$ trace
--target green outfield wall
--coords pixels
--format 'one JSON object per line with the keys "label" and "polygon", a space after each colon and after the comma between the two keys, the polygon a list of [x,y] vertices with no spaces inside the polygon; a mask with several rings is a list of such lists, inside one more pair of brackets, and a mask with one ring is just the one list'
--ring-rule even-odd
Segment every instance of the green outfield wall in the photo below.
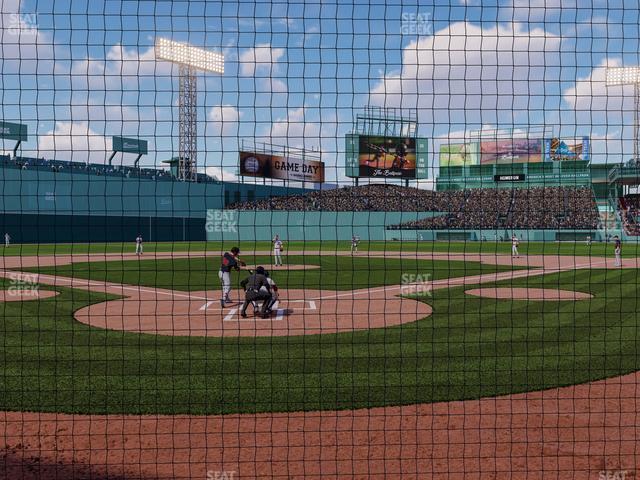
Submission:
{"label": "green outfield wall", "polygon": [[408,222],[439,215],[437,212],[340,212],[298,211],[245,211],[212,209],[207,212],[206,227],[208,241],[237,241],[270,240],[277,234],[288,241],[321,241],[350,240],[354,234],[364,240],[386,240],[386,226]]}
{"label": "green outfield wall", "polygon": [[481,230],[474,229],[462,230],[410,230],[406,229],[400,230],[391,229],[385,231],[385,239],[389,241],[504,241],[509,241],[514,233],[521,241],[551,242],[560,241],[586,241],[589,236],[595,242],[605,241],[615,235],[619,235],[625,239],[636,241],[638,237],[627,237],[618,229],[569,230],[537,229],[533,230],[527,229],[503,229]]}

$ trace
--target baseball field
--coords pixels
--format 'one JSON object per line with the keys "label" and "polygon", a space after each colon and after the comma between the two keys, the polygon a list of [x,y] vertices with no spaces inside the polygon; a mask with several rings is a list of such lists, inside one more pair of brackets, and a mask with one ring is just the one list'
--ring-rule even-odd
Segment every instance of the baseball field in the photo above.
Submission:
{"label": "baseball field", "polygon": [[640,362],[638,358],[637,247],[625,245],[622,268],[615,268],[610,244],[522,243],[519,258],[512,258],[508,243],[361,243],[357,255],[351,255],[349,243],[311,242],[286,244],[284,267],[273,267],[269,243],[240,243],[241,259],[252,269],[262,264],[279,287],[279,302],[269,318],[239,316],[244,294],[238,284],[249,272],[232,271],[232,303],[221,308],[218,274],[222,254],[235,244],[199,243],[148,244],[139,258],[130,244],[53,245],[13,245],[0,252],[3,320],[2,326],[0,394],[2,450],[7,479],[30,468],[36,478],[105,478],[212,478],[221,472],[234,472],[239,478],[315,476],[392,475],[413,478],[441,473],[466,478],[489,478],[528,472],[583,472],[586,479],[596,471],[634,467],[638,427],[636,384]]}

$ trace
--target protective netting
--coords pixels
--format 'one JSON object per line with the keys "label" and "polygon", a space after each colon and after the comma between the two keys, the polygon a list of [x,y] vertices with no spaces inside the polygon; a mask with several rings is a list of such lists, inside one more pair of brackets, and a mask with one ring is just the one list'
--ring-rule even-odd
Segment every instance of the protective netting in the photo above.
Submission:
{"label": "protective netting", "polygon": [[1,51],[0,260],[0,478],[22,479],[454,478],[562,478],[635,479],[638,456],[638,240],[640,236],[640,77],[638,5],[623,1],[545,1],[357,2],[0,0]]}

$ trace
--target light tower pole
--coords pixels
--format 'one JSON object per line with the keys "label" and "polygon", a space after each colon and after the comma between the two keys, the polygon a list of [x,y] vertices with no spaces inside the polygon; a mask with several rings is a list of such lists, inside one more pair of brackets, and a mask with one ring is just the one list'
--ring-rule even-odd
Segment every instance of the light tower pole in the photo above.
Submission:
{"label": "light tower pole", "polygon": [[184,181],[196,181],[197,168],[197,71],[224,74],[224,56],[220,54],[162,38],[157,38],[155,48],[156,58],[174,63],[179,66],[179,95],[178,99],[179,113],[179,142],[178,153],[179,157],[178,178]]}
{"label": "light tower pole", "polygon": [[633,159],[637,162],[640,158],[640,67],[618,67],[614,68],[608,68],[606,74],[606,82],[607,86],[611,86],[634,85],[634,99],[633,150]]}

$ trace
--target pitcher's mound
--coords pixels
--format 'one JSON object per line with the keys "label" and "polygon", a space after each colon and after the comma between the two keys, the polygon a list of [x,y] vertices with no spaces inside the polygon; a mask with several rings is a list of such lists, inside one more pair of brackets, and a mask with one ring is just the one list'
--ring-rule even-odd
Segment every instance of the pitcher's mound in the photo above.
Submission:
{"label": "pitcher's mound", "polygon": [[588,299],[593,297],[591,294],[567,290],[536,288],[485,287],[484,288],[472,289],[466,291],[465,293],[473,296],[500,299],[528,300],[543,301],[578,300]]}

